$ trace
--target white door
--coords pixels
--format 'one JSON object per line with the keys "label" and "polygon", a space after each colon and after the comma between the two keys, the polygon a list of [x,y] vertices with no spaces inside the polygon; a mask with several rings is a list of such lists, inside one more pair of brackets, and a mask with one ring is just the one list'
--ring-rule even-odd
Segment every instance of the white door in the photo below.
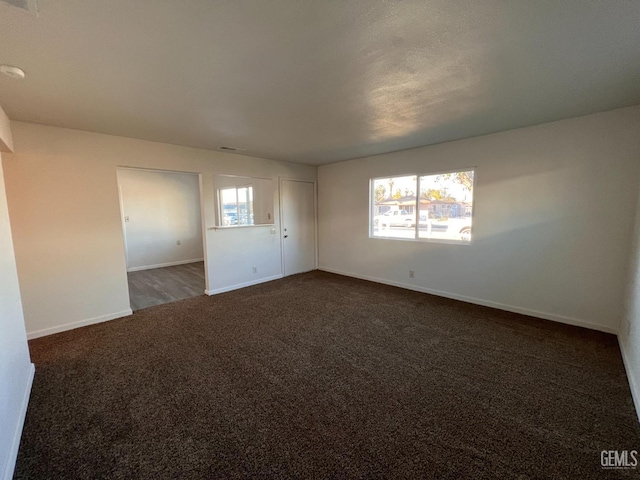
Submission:
{"label": "white door", "polygon": [[315,261],[316,240],[315,229],[315,201],[314,184],[310,182],[287,180],[282,180],[281,185],[283,252],[284,272],[285,276],[313,270],[316,268]]}

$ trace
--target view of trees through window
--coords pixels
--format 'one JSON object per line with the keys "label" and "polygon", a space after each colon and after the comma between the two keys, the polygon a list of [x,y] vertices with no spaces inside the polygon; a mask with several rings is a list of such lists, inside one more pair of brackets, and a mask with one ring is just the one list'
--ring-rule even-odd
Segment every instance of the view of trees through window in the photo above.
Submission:
{"label": "view of trees through window", "polygon": [[467,242],[471,242],[471,227],[473,203],[474,169],[428,175],[414,175],[372,179],[371,184],[372,205],[370,227],[371,237],[414,239],[424,239]]}

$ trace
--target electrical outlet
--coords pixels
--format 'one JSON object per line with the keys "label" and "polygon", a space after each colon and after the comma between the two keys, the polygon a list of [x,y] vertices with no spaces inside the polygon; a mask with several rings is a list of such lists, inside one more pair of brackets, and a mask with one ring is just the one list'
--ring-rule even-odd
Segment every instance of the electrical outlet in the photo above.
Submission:
{"label": "electrical outlet", "polygon": [[181,240],[177,240],[176,243],[176,245],[180,246],[181,244]]}
{"label": "electrical outlet", "polygon": [[253,269],[253,273],[257,273],[257,267],[254,266]]}
{"label": "electrical outlet", "polygon": [[410,270],[409,273],[409,278],[415,278],[415,272],[412,270]]}

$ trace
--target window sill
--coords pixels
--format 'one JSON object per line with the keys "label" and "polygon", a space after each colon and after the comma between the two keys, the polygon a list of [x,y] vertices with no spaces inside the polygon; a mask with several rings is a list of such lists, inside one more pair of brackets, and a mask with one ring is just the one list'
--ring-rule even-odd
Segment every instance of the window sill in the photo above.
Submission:
{"label": "window sill", "polygon": [[389,240],[409,242],[426,243],[432,243],[468,246],[472,244],[472,241],[459,240],[449,239],[441,239],[419,238],[409,238],[393,237],[377,236],[369,235],[369,239],[382,240]]}
{"label": "window sill", "polygon": [[222,226],[218,226],[208,227],[207,230],[222,230],[241,229],[245,228],[266,227],[273,227],[276,225],[274,224],[256,224],[254,225],[236,225]]}

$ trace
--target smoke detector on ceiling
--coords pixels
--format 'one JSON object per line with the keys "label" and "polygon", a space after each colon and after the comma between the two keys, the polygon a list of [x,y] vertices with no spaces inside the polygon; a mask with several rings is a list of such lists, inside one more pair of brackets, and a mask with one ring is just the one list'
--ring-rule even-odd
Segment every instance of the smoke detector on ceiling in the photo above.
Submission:
{"label": "smoke detector on ceiling", "polygon": [[8,65],[0,65],[0,73],[1,73],[12,78],[21,80],[25,78],[25,72],[21,69],[17,67]]}
{"label": "smoke detector on ceiling", "polygon": [[4,3],[9,5],[15,7],[19,8],[37,16],[38,14],[37,4],[37,0],[0,0],[0,3]]}

